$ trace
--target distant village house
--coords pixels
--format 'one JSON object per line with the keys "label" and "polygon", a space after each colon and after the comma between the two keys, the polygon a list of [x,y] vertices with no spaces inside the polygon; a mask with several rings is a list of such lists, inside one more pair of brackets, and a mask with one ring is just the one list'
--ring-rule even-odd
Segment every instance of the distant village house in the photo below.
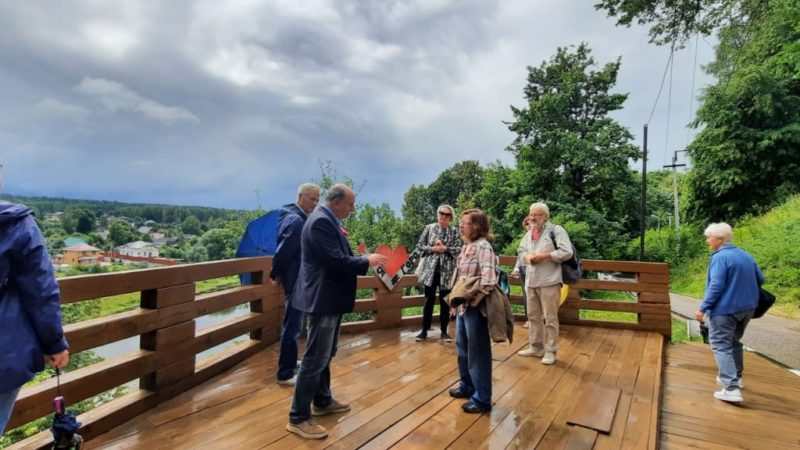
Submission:
{"label": "distant village house", "polygon": [[135,241],[116,248],[118,253],[125,256],[129,256],[151,258],[157,258],[159,255],[159,251],[157,246],[151,243],[143,241]]}
{"label": "distant village house", "polygon": [[85,243],[80,243],[63,248],[62,254],[56,256],[55,261],[56,264],[60,264],[73,265],[77,264],[84,265],[89,265],[98,264],[101,253],[102,250]]}

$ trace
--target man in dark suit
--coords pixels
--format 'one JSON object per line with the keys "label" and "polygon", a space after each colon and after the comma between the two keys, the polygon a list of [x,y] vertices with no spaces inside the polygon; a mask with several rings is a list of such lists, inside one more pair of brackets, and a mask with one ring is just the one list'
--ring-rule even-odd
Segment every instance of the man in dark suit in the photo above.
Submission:
{"label": "man in dark suit", "polygon": [[287,430],[308,439],[325,439],[328,431],[312,417],[350,411],[350,405],[334,399],[330,388],[330,362],[337,350],[338,338],[343,314],[352,312],[355,302],[357,275],[365,275],[369,266],[384,266],[389,262],[387,257],[377,254],[354,256],[341,221],[355,211],[355,195],[351,188],[343,184],[336,184],[326,192],[325,203],[312,213],[303,227],[301,238],[302,257],[300,270],[292,299],[292,307],[308,314],[309,326],[306,349],[297,378]]}

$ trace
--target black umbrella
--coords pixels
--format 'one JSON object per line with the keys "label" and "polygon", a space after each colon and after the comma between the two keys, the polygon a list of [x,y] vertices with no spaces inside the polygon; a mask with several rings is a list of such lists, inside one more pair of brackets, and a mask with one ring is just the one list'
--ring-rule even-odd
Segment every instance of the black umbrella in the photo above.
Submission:
{"label": "black umbrella", "polygon": [[77,421],[75,412],[66,411],[65,402],[60,390],[60,370],[56,367],[57,385],[58,396],[53,399],[55,411],[53,422],[51,429],[54,439],[53,449],[64,450],[79,450],[84,439],[78,434],[74,433],[80,428],[81,423]]}

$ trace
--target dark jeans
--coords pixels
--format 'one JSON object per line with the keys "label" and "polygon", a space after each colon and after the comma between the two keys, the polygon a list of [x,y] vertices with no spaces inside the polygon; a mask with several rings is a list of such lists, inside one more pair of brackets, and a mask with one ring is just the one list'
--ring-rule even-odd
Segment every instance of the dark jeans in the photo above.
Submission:
{"label": "dark jeans", "polygon": [[298,339],[301,333],[301,329],[303,317],[303,312],[290,306],[291,300],[291,292],[286,293],[285,311],[281,330],[280,343],[280,350],[277,377],[280,380],[287,380],[294,376],[298,355]]}
{"label": "dark jeans", "polygon": [[448,290],[442,290],[440,283],[440,273],[438,269],[434,275],[432,286],[424,286],[424,290],[426,301],[423,310],[423,326],[422,331],[426,333],[431,328],[433,311],[436,298],[436,291],[439,290],[440,310],[439,318],[442,332],[446,333],[449,322],[450,309],[448,303],[443,299],[451,292]]}
{"label": "dark jeans", "polygon": [[297,378],[292,405],[289,417],[291,423],[297,424],[309,420],[311,416],[311,404],[323,408],[329,405],[333,399],[330,387],[331,380],[330,369],[330,363],[337,350],[342,314],[324,315],[309,313],[308,335],[305,352]]}
{"label": "dark jeans", "polygon": [[467,307],[463,315],[459,314],[456,320],[456,340],[458,364],[460,379],[459,389],[463,392],[472,394],[470,401],[477,405],[481,409],[487,411],[491,409],[492,393],[492,365],[490,339],[487,318],[483,316],[477,307]]}
{"label": "dark jeans", "polygon": [[725,315],[714,315],[710,317],[709,336],[709,341],[716,360],[719,372],[719,377],[726,389],[735,389],[742,375],[743,369],[743,346],[740,341],[753,314],[754,309],[733,314]]}

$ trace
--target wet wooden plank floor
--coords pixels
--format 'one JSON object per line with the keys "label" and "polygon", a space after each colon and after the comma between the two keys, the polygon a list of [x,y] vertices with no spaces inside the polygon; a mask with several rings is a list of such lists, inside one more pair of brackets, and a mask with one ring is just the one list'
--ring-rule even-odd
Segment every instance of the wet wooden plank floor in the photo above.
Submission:
{"label": "wet wooden plank floor", "polygon": [[661,448],[670,449],[696,448],[705,449],[800,449],[800,378],[757,354],[745,352],[743,381],[745,386],[743,392],[744,402],[738,405],[722,402],[713,398],[713,392],[719,389],[715,382],[717,368],[710,348],[706,345],[687,343],[667,347],[664,375],[665,379],[661,413]]}
{"label": "wet wooden plank floor", "polygon": [[[92,449],[291,449],[420,448],[424,449],[575,448],[656,448],[663,346],[661,335],[639,331],[563,326],[557,364],[545,367],[538,359],[519,357],[515,352],[527,344],[527,330],[517,326],[514,345],[500,344],[493,346],[493,410],[490,414],[472,415],[461,412],[463,400],[450,398],[447,391],[458,383],[455,345],[439,343],[436,330],[425,343],[414,342],[415,330],[392,329],[357,335],[341,335],[339,353],[332,364],[334,397],[352,404],[351,412],[319,418],[330,434],[327,440],[307,441],[285,431],[293,388],[276,385],[277,344],[228,371],[91,441],[85,447]],[[566,423],[581,404],[591,404],[592,386],[618,387],[621,391],[609,435]]]}

